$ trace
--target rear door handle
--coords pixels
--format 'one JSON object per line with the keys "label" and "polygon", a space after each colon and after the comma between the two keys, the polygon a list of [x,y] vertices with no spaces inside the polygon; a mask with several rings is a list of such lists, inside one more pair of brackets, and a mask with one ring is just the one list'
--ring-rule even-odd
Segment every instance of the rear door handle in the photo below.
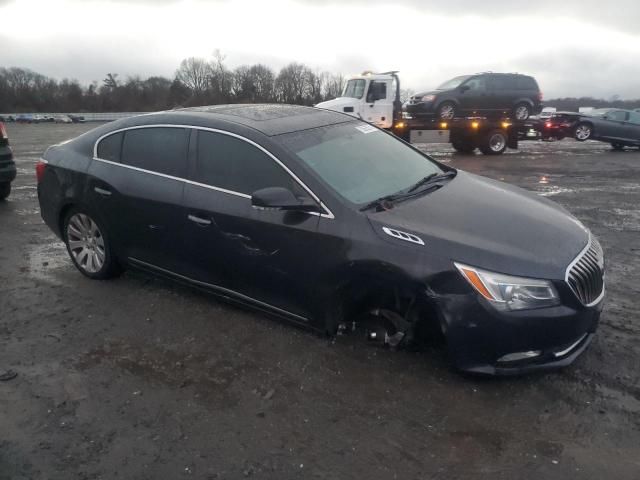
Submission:
{"label": "rear door handle", "polygon": [[94,187],[94,191],[99,194],[103,196],[111,196],[112,194],[112,192],[108,190],[100,188],[101,187]]}
{"label": "rear door handle", "polygon": [[187,218],[191,221],[199,225],[204,226],[211,225],[212,221],[209,219],[202,218],[191,214],[189,214]]}

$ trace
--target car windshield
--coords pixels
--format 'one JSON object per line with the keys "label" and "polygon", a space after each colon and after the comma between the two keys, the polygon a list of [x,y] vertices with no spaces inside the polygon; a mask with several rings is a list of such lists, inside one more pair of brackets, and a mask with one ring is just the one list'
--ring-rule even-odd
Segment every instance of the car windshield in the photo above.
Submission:
{"label": "car windshield", "polygon": [[338,194],[352,203],[359,205],[366,204],[384,196],[397,193],[410,187],[426,176],[443,173],[442,169],[432,160],[390,135],[368,124],[357,121],[290,133],[279,136],[284,146],[292,152]]}
{"label": "car windshield", "polygon": [[347,82],[342,93],[342,97],[347,97],[359,99],[363,96],[365,88],[366,81],[363,79],[352,79]]}
{"label": "car windshield", "polygon": [[453,89],[457,87],[463,83],[465,81],[471,77],[472,76],[459,76],[449,80],[437,87],[437,90],[446,90]]}

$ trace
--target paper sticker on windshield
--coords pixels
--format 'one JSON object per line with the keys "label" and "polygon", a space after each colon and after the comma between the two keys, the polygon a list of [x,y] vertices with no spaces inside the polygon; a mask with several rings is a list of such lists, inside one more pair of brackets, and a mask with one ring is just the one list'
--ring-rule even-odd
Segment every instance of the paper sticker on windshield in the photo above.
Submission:
{"label": "paper sticker on windshield", "polygon": [[377,130],[376,127],[375,127],[371,125],[361,125],[363,126],[354,127],[358,130],[366,134],[374,132]]}

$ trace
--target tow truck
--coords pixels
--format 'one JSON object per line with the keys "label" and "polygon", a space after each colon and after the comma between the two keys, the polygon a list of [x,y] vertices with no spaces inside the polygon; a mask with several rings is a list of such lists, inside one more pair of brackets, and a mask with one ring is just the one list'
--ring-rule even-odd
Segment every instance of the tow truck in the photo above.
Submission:
{"label": "tow truck", "polygon": [[516,121],[504,116],[475,116],[455,118],[449,121],[442,121],[436,118],[431,119],[413,118],[402,108],[403,104],[400,98],[400,80],[397,71],[377,73],[366,71],[347,80],[341,96],[333,100],[319,103],[316,107],[348,114],[393,133],[409,143],[450,143],[455,150],[464,153],[473,153],[477,147],[485,155],[500,155],[508,148],[517,149],[520,140],[538,140],[542,138],[540,120],[530,119],[523,121]]}

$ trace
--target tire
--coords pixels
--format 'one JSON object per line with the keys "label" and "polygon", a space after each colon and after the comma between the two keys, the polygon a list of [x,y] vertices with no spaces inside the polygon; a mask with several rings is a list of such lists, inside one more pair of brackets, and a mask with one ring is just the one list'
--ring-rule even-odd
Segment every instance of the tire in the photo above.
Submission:
{"label": "tire", "polygon": [[78,270],[84,275],[92,279],[106,279],[114,277],[121,273],[121,269],[114,255],[108,234],[103,223],[85,209],[73,207],[66,215],[63,225],[63,236],[70,258]]}
{"label": "tire", "polygon": [[0,201],[4,200],[10,195],[11,189],[11,183],[9,182],[2,182],[4,183],[0,183]]}
{"label": "tire", "polygon": [[475,148],[476,148],[473,144],[466,142],[452,142],[452,147],[458,152],[466,154],[471,154],[475,152]]}
{"label": "tire", "polygon": [[502,130],[496,129],[497,130],[490,131],[484,138],[483,142],[480,147],[481,152],[486,155],[499,155],[503,154],[507,147],[508,138],[506,133]]}
{"label": "tire", "polygon": [[445,101],[438,107],[437,112],[437,116],[439,120],[452,120],[456,115],[456,106],[454,102]]}
{"label": "tire", "polygon": [[578,141],[582,142],[590,139],[593,135],[593,126],[589,123],[582,122],[578,124],[575,129],[574,134],[574,138]]}
{"label": "tire", "polygon": [[625,145],[620,144],[616,143],[611,143],[613,150],[618,151],[622,151],[625,149]]}
{"label": "tire", "polygon": [[513,116],[515,120],[522,121],[527,120],[531,114],[531,106],[526,103],[519,103],[514,107],[513,112]]}

